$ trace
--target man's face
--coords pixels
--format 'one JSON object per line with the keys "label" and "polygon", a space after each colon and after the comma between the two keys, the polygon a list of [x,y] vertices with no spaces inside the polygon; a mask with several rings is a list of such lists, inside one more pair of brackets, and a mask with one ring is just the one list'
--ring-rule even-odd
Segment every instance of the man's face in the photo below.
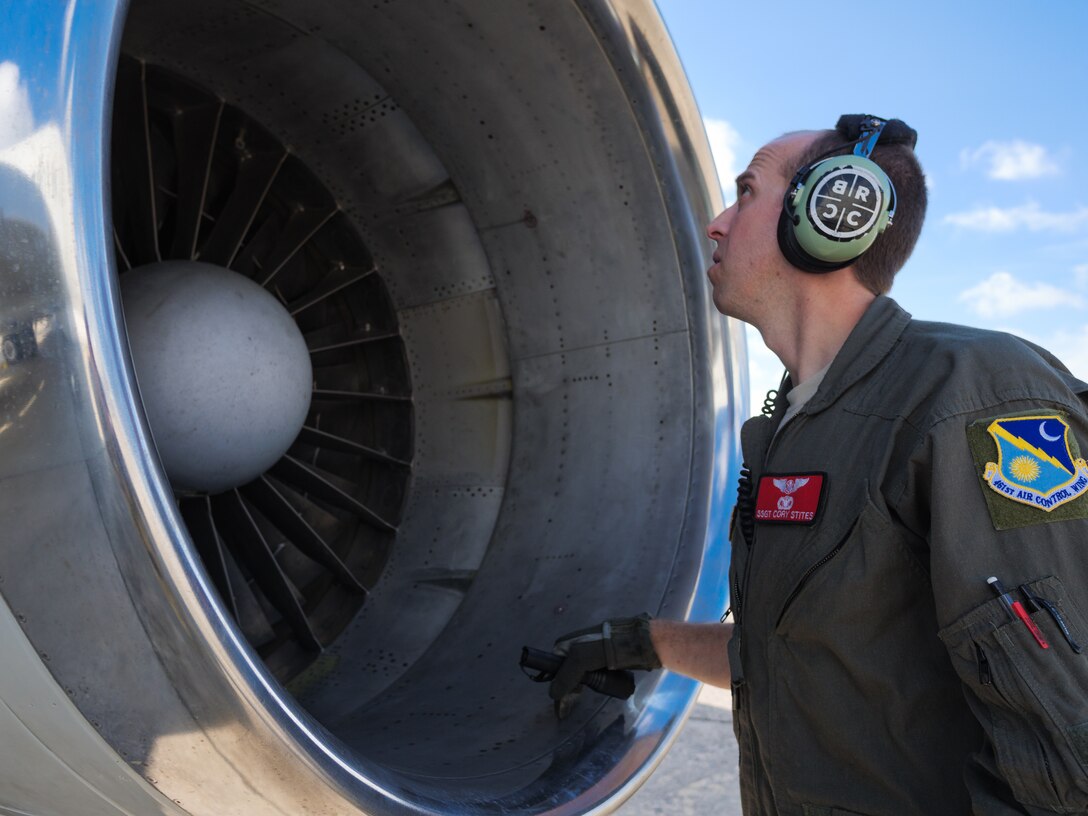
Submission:
{"label": "man's face", "polygon": [[795,169],[793,163],[816,137],[815,132],[792,134],[771,142],[758,151],[747,168],[737,179],[737,201],[715,218],[707,227],[707,236],[716,243],[714,264],[708,271],[716,308],[723,313],[759,325],[766,310],[774,308],[783,287],[787,286],[794,271],[782,255],[777,243],[776,231],[786,187]]}

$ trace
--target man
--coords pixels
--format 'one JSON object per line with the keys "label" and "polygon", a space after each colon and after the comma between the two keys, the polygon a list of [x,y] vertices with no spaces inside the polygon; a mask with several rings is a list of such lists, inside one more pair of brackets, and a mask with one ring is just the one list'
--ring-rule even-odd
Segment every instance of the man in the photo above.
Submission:
{"label": "man", "polygon": [[884,294],[915,244],[925,213],[924,177],[912,153],[916,134],[900,121],[848,115],[833,130],[790,134],[763,147],[737,180],[737,201],[707,227],[716,248],[709,276],[717,309],[753,324],[789,370],[779,398],[741,430],[746,468],[731,531],[731,624],[703,624],[627,618],[562,638],[556,644],[567,657],[550,690],[561,701],[577,687],[585,670],[663,667],[732,690],[745,814],[891,815],[1088,813],[1088,590],[1088,467],[1079,452],[1088,439],[1084,396],[1088,389],[1046,351],[1009,335],[913,320]]}

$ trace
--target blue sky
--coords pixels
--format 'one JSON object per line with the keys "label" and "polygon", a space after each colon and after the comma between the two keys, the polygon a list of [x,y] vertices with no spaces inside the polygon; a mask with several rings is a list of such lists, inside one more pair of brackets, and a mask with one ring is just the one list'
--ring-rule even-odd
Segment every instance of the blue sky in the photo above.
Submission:
{"label": "blue sky", "polygon": [[[840,113],[867,113],[902,119],[919,131],[917,152],[929,180],[929,210],[920,242],[890,294],[917,318],[962,323],[1013,332],[1049,348],[1079,376],[1088,380],[1088,108],[1084,83],[1088,76],[1088,3],[1064,0],[1043,4],[962,1],[836,6],[786,1],[754,3],[713,0],[657,0],[704,116],[728,202],[733,199],[732,180],[762,144],[789,130],[832,127]],[[753,405],[778,381],[782,368],[750,330]]]}
{"label": "blue sky", "polygon": [[[1088,1],[1056,0],[1046,3],[915,0],[908,4],[829,5],[793,0],[754,2],[716,0],[657,0],[704,116],[727,200],[733,200],[733,179],[762,144],[791,129],[831,127],[841,113],[867,113],[903,119],[919,131],[918,154],[928,177],[931,205],[919,245],[892,291],[893,297],[918,318],[956,322],[1011,331],[1049,348],[1082,378],[1088,379],[1088,104],[1088,42]],[[24,138],[32,124],[29,96],[13,63],[0,64],[0,146]],[[766,390],[776,385],[783,369],[754,332],[749,332],[753,404],[759,405]]]}

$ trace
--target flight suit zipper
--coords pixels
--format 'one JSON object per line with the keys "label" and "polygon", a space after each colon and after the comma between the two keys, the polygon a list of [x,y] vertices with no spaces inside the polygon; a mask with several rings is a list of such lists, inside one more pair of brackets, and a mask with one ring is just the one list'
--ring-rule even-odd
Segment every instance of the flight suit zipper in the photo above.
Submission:
{"label": "flight suit zipper", "polygon": [[1052,771],[1051,764],[1047,755],[1045,747],[1041,741],[1037,739],[1038,748],[1042,757],[1043,763],[1052,790],[1057,796],[1057,784]]}
{"label": "flight suit zipper", "polygon": [[814,573],[835,557],[842,549],[852,534],[857,524],[856,519],[850,528],[836,546],[808,568],[802,576],[784,603],[776,623],[776,629],[780,626],[787,611]]}
{"label": "flight suit zipper", "polygon": [[981,685],[993,685],[993,680],[992,673],[988,659],[981,646],[976,642],[974,645],[979,671],[979,681]]}

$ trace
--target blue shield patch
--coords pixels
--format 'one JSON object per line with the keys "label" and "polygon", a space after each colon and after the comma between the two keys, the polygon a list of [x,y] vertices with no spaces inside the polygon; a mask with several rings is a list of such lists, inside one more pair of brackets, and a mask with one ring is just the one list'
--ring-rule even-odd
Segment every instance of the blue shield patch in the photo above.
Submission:
{"label": "blue shield patch", "polygon": [[997,445],[998,461],[986,463],[984,478],[990,487],[1004,497],[1048,512],[1076,498],[1088,489],[1088,465],[1083,458],[1074,459],[1069,444],[1069,426],[1059,415],[1000,418],[990,423],[987,430]]}

